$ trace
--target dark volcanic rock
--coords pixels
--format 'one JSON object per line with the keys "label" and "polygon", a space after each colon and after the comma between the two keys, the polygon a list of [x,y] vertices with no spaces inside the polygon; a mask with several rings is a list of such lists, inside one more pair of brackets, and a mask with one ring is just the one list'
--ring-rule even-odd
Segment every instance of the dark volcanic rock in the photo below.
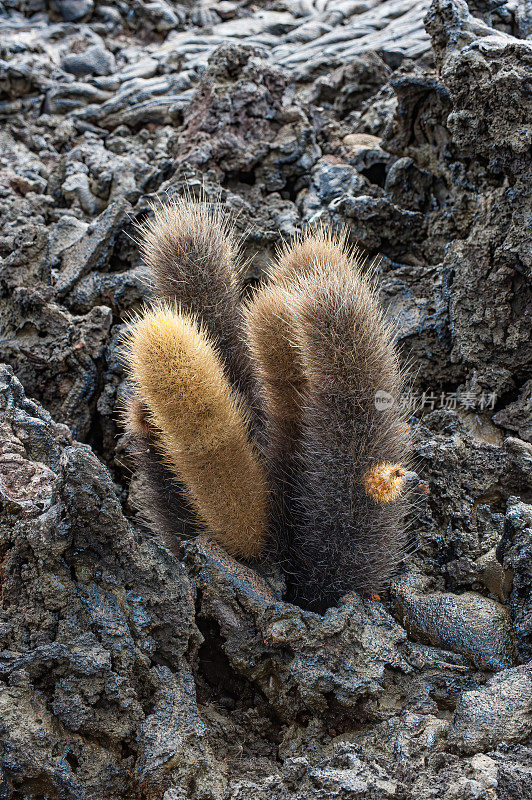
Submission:
{"label": "dark volcanic rock", "polygon": [[13,790],[29,781],[34,793],[46,794],[51,787],[84,797],[137,797],[141,786],[172,784],[172,772],[182,780],[205,780],[214,763],[197,710],[191,674],[185,656],[198,647],[200,636],[194,624],[194,593],[182,565],[150,539],[131,528],[124,516],[110,475],[87,446],[73,443],[67,427],[53,423],[48,413],[25,398],[21,385],[8,369],[2,368],[0,390],[2,437],[2,497],[4,509],[1,532],[0,703],[0,764]]}
{"label": "dark volcanic rock", "polygon": [[92,13],[94,8],[94,4],[93,0],[50,0],[49,6],[52,13],[66,22],[77,22],[88,19]]}
{"label": "dark volcanic rock", "polygon": [[286,74],[281,70],[272,67],[260,58],[261,52],[256,49],[223,44],[213,55],[196,91],[184,113],[184,122],[175,150],[177,161],[205,168],[210,167],[225,172],[225,179],[256,183],[268,192],[284,190],[288,178],[293,179],[307,173],[320,154],[313,129],[301,107],[287,103],[284,94],[287,84]]}
{"label": "dark volcanic rock", "polygon": [[115,71],[115,63],[113,55],[104,48],[98,45],[94,45],[80,54],[72,54],[64,58],[62,62],[62,68],[66,71],[78,77],[88,75],[106,75]]}
{"label": "dark volcanic rock", "polygon": [[[386,741],[409,751],[411,761],[445,749],[449,729],[449,744],[472,754],[503,741],[521,742],[530,728],[522,682],[528,672],[504,669],[481,689],[487,676],[451,652],[412,642],[380,603],[351,595],[322,617],[281,602],[278,578],[240,565],[203,537],[188,546],[187,568],[143,531],[126,521],[109,474],[87,446],[74,443],[67,427],[54,423],[42,408],[25,398],[20,382],[3,367],[1,389],[3,523],[0,531],[2,599],[0,668],[1,758],[2,780],[15,791],[29,781],[35,793],[45,793],[50,786],[84,797],[179,797],[193,785],[192,797],[221,797],[236,768],[223,763],[237,741],[247,741],[246,776],[254,775],[253,750],[263,736],[277,741],[285,763],[281,774],[272,763],[270,775],[281,792],[295,790],[295,797],[318,797],[323,790],[339,796],[348,787],[369,793],[373,785],[390,794],[404,779],[404,774],[379,760]],[[463,691],[452,724],[438,713],[437,696],[452,704]],[[498,725],[475,726],[475,712],[486,722],[475,695],[480,695]],[[521,720],[507,737],[512,713]],[[466,775],[471,768],[466,760],[456,768]],[[489,693],[502,697],[495,712]],[[194,598],[197,592],[196,618],[204,637],[194,623]],[[242,796],[253,797],[253,783]],[[365,733],[351,734],[363,723]],[[307,788],[298,795],[298,780]],[[407,743],[414,731],[417,745]],[[478,764],[481,772],[492,764]]]}
{"label": "dark volcanic rock", "polygon": [[529,665],[502,672],[492,678],[482,689],[463,693],[455,711],[449,733],[449,743],[455,745],[464,752],[474,753],[480,750],[492,749],[503,742],[508,744],[517,741],[523,741],[532,731],[532,671]]}
{"label": "dark volcanic rock", "polygon": [[496,551],[497,557],[506,569],[510,571],[513,577],[512,582],[512,591],[510,597],[510,611],[512,616],[514,630],[517,640],[517,651],[523,660],[529,660],[532,655],[532,507],[511,496],[508,501],[508,509],[505,517],[503,534]]}
{"label": "dark volcanic rock", "polygon": [[[447,251],[444,267],[450,276],[449,309],[453,345],[450,359],[466,364],[470,372],[469,386],[479,385],[499,396],[521,382],[532,360],[532,345],[529,335],[532,312],[532,296],[530,291],[532,240],[528,220],[532,203],[527,125],[532,113],[532,101],[529,90],[529,77],[532,55],[530,45],[481,25],[470,16],[464,3],[443,0],[432,4],[426,25],[433,38],[436,62],[442,79],[449,91],[452,109],[445,122],[462,163],[471,159],[469,172],[482,171],[484,200],[472,220],[468,236],[454,241]],[[460,180],[466,183],[472,179],[465,172]]]}
{"label": "dark volcanic rock", "polygon": [[[0,798],[94,800],[318,800],[322,798],[526,800],[532,782],[530,732],[532,486],[530,156],[530,42],[525,3],[452,0],[320,0],[232,3],[9,0],[0,18],[0,358],[9,365],[0,371]],[[235,217],[252,281],[261,277],[276,247],[308,224],[332,224],[380,259],[378,269],[383,302],[396,325],[401,352],[412,364],[411,388],[405,393],[416,448],[417,498],[409,522],[410,552],[389,592],[370,600],[348,595],[321,617],[283,602],[283,582],[267,563],[240,565],[204,537],[168,552],[139,521],[129,471],[130,443],[117,422],[125,385],[119,345],[126,317],[150,296],[135,240],[135,225],[151,213],[150,202],[186,193],[222,203]]]}

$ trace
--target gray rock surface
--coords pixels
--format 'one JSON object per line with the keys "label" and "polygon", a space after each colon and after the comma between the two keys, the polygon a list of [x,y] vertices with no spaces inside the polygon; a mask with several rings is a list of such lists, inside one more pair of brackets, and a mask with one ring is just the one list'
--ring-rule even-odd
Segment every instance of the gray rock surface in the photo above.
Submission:
{"label": "gray rock surface", "polygon": [[[255,800],[343,798],[526,800],[532,780],[530,685],[532,599],[530,252],[529,70],[532,50],[525,3],[452,0],[284,0],[250,3],[9,0],[0,18],[0,362],[0,454],[0,798],[37,800]],[[378,255],[383,302],[396,323],[402,354],[413,364],[409,405],[419,479],[417,500],[409,521],[410,553],[390,591],[368,601],[351,594],[321,617],[283,602],[283,582],[268,563],[239,564],[203,537],[167,551],[142,524],[135,508],[136,479],[130,475],[130,444],[118,425],[117,412],[125,386],[118,345],[125,320],[149,295],[135,240],[135,223],[150,214],[150,201],[186,191],[220,201],[235,216],[252,280],[259,278],[277,245],[312,221],[345,227],[350,240]]]}
{"label": "gray rock surface", "polygon": [[[3,368],[0,376],[2,435],[1,482],[4,511],[2,530],[0,690],[0,764],[12,793],[29,785],[36,794],[62,790],[72,797],[131,797],[141,785],[156,785],[171,778],[172,769],[186,780],[206,780],[215,761],[205,740],[205,727],[198,715],[192,676],[185,655],[198,647],[201,637],[194,623],[194,592],[183,566],[151,540],[140,536],[125,519],[110,475],[88,446],[74,443],[67,426],[55,424],[48,413],[27,398],[11,370]],[[174,664],[173,672],[164,663]]]}
{"label": "gray rock surface", "polygon": [[532,536],[532,506],[521,502],[516,498],[510,497],[508,501],[508,509],[505,517],[503,534],[497,548],[496,553],[498,559],[506,570],[512,575],[512,584],[509,604],[513,622],[513,627],[517,640],[517,648],[523,661],[532,658],[532,568],[529,549]]}
{"label": "gray rock surface", "polygon": [[451,723],[448,741],[464,752],[475,753],[483,749],[491,749],[501,744],[524,740],[532,731],[532,674],[530,664],[505,671],[495,676],[481,689],[462,693]]}
{"label": "gray rock surface", "polygon": [[460,595],[436,592],[425,595],[415,590],[406,580],[396,582],[391,590],[402,622],[407,631],[414,637],[462,654],[468,657],[480,668],[495,670],[511,667],[515,658],[509,612],[500,603],[472,592],[465,592]]}

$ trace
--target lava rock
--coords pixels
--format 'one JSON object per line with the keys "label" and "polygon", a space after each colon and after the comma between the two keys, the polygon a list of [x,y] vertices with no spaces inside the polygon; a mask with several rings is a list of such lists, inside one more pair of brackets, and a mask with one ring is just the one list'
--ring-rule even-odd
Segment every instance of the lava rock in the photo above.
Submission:
{"label": "lava rock", "polygon": [[468,753],[474,753],[495,748],[501,744],[525,741],[532,731],[532,671],[530,665],[503,671],[494,677],[481,689],[463,693],[455,710],[449,733],[449,743]]}
{"label": "lava rock", "polygon": [[89,47],[82,53],[75,53],[65,56],[62,61],[62,68],[67,72],[79,77],[90,75],[109,75],[115,71],[115,60],[113,54],[100,45],[94,45]]}
{"label": "lava rock", "polygon": [[94,0],[50,0],[50,10],[52,13],[66,22],[78,22],[89,19],[94,9]]}
{"label": "lava rock", "polygon": [[413,588],[409,579],[404,579],[395,583],[392,590],[402,622],[412,637],[466,655],[480,668],[496,671],[513,665],[515,659],[508,612],[501,604],[477,594],[467,592],[461,595],[452,595],[448,593],[433,593],[424,595]]}
{"label": "lava rock", "polygon": [[[452,0],[280,0],[271,9],[263,3],[93,2],[10,0],[2,11],[0,55],[0,356],[12,366],[0,372],[0,797],[129,800],[316,800],[328,796],[525,800],[532,777],[525,693],[529,688],[523,665],[531,659],[530,558],[530,296],[531,256],[527,18],[523,3]],[[409,547],[394,590],[371,600],[349,595],[320,617],[283,602],[283,578],[266,562],[240,565],[203,538],[185,546],[176,538],[169,553],[133,508],[138,479],[130,475],[132,443],[120,426],[118,410],[126,390],[120,343],[125,321],[150,295],[135,238],[153,203],[188,193],[222,205],[235,218],[251,285],[263,279],[279,244],[319,221],[345,231],[350,245],[365,246],[376,267],[383,303],[395,325],[402,360],[412,363],[412,378],[403,396],[415,442],[416,498],[408,521]]]}
{"label": "lava rock", "polygon": [[532,506],[526,504],[513,497],[509,497],[507,507],[507,512],[505,517],[503,534],[496,551],[498,559],[513,577],[510,599],[510,612],[512,616],[513,626],[517,641],[516,647],[520,657],[524,662],[532,658],[532,569],[531,565],[532,529]]}
{"label": "lava rock", "polygon": [[[0,368],[0,421],[3,445],[0,459],[4,507],[0,536],[2,600],[0,616],[0,689],[1,729],[0,758],[4,780],[14,787],[29,779],[36,792],[52,784],[86,796],[132,797],[139,787],[202,780],[223,784],[223,768],[216,768],[197,709],[190,670],[183,659],[188,648],[196,646],[200,638],[193,622],[193,592],[182,565],[153,542],[133,530],[125,518],[109,473],[88,447],[74,442],[66,426],[55,424],[48,413],[25,397],[22,387],[9,368]],[[175,664],[173,668],[152,665],[158,659]],[[116,755],[127,741],[129,755]]]}

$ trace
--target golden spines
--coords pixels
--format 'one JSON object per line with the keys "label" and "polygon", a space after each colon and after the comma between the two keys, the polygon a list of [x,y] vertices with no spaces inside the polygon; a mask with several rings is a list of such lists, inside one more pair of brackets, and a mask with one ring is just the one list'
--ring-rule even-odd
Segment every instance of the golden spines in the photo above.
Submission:
{"label": "golden spines", "polygon": [[274,519],[282,513],[281,523],[272,531],[287,579],[289,599],[320,611],[347,590],[374,591],[386,584],[400,559],[404,548],[403,517],[407,502],[405,471],[399,463],[409,451],[408,437],[402,433],[402,413],[397,403],[385,411],[378,410],[374,402],[379,390],[397,400],[403,379],[395,350],[393,330],[379,305],[374,269],[357,249],[348,247],[345,239],[320,228],[306,233],[281,251],[271,273],[270,283],[258,291],[247,309],[248,336],[266,397],[268,444],[275,456],[270,470],[273,480]]}
{"label": "golden spines", "polygon": [[262,388],[267,424],[270,430],[270,455],[277,455],[291,448],[300,422],[300,409],[302,394],[307,382],[300,361],[301,352],[294,340],[295,319],[291,309],[297,304],[300,293],[298,289],[324,269],[330,268],[331,272],[345,271],[349,265],[349,253],[342,235],[336,237],[324,228],[319,227],[311,232],[304,233],[289,245],[285,244],[280,250],[275,263],[271,267],[268,283],[257,290],[244,309],[247,337],[259,384]]}
{"label": "golden spines", "polygon": [[[270,272],[270,281],[258,290],[245,307],[246,329],[250,349],[259,383],[262,387],[267,418],[278,426],[277,435],[293,439],[299,421],[303,393],[314,375],[322,373],[329,365],[337,378],[340,366],[336,359],[345,359],[345,350],[356,335],[350,336],[344,343],[331,341],[330,345],[337,346],[336,357],[328,361],[308,346],[304,334],[305,321],[311,329],[314,316],[318,323],[318,335],[336,322],[335,317],[347,302],[354,311],[352,322],[358,329],[361,338],[368,337],[372,339],[366,357],[389,355],[391,337],[377,304],[372,264],[363,276],[361,269],[365,259],[360,251],[348,246],[344,233],[336,234],[321,226],[301,234],[293,243],[282,247]],[[357,371],[364,372],[357,363]]]}
{"label": "golden spines", "polygon": [[289,244],[285,243],[280,249],[275,262],[271,270],[271,279],[277,283],[292,284],[303,278],[324,270],[330,274],[341,274],[349,271],[360,262],[360,254],[348,246],[344,231],[337,234],[320,225],[315,228],[308,229]]}
{"label": "golden spines", "polygon": [[259,290],[245,308],[248,342],[260,385],[264,395],[263,401],[267,419],[278,427],[285,447],[289,447],[295,427],[299,420],[299,410],[300,398],[305,382],[298,363],[298,359],[292,343],[292,333],[293,321],[290,311],[285,302],[283,289],[274,283]]}
{"label": "golden spines", "polygon": [[265,537],[267,496],[266,478],[248,436],[248,424],[239,400],[232,392],[219,358],[208,337],[191,316],[180,313],[169,305],[160,305],[132,323],[127,341],[126,364],[136,394],[147,409],[149,421],[157,431],[158,446],[172,471],[183,484],[209,534],[235,556],[252,557],[259,554]]}
{"label": "golden spines", "polygon": [[124,402],[120,412],[122,423],[128,433],[133,434],[139,437],[145,437],[150,435],[150,427],[147,418],[147,409],[136,394],[130,393]]}
{"label": "golden spines", "polygon": [[151,272],[157,296],[161,299],[179,300],[182,294],[188,295],[191,286],[182,286],[182,278],[186,277],[197,288],[196,280],[205,272],[215,273],[215,283],[219,284],[218,289],[229,295],[238,293],[239,261],[238,245],[225,216],[212,204],[205,202],[191,202],[186,198],[176,197],[167,203],[153,206],[153,216],[140,226],[139,243],[142,257]]}
{"label": "golden spines", "polygon": [[227,217],[217,204],[204,201],[193,202],[185,198],[174,198],[166,204],[152,205],[152,215],[139,228],[138,240],[142,256],[150,274],[154,297],[160,301],[177,303],[182,312],[200,320],[203,328],[216,348],[230,383],[238,389],[248,403],[251,411],[256,411],[256,400],[251,366],[243,335],[243,321],[240,295],[244,266],[236,237]]}
{"label": "golden spines", "polygon": [[401,464],[386,462],[380,462],[366,471],[362,478],[362,484],[367,495],[376,503],[388,503],[399,498],[405,488],[405,469]]}

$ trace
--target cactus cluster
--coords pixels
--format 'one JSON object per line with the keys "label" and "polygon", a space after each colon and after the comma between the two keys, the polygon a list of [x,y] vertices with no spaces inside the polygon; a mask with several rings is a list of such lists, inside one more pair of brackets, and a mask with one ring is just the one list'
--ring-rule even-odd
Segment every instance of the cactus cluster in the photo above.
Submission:
{"label": "cactus cluster", "polygon": [[[140,230],[141,252],[153,280],[153,303],[129,323],[123,352],[131,389],[125,414],[126,425],[134,438],[144,485],[143,512],[165,537],[188,536],[202,530],[234,556],[245,559],[267,556],[275,560],[286,575],[288,600],[320,612],[347,591],[378,592],[387,583],[404,553],[404,517],[409,503],[405,477],[410,451],[409,433],[398,400],[403,384],[392,328],[378,304],[375,272],[344,239],[320,228],[306,233],[281,249],[265,283],[244,299],[242,293],[243,265],[235,235],[221,211],[209,203],[177,199],[157,208]],[[383,410],[375,400],[382,393],[391,400]]]}

